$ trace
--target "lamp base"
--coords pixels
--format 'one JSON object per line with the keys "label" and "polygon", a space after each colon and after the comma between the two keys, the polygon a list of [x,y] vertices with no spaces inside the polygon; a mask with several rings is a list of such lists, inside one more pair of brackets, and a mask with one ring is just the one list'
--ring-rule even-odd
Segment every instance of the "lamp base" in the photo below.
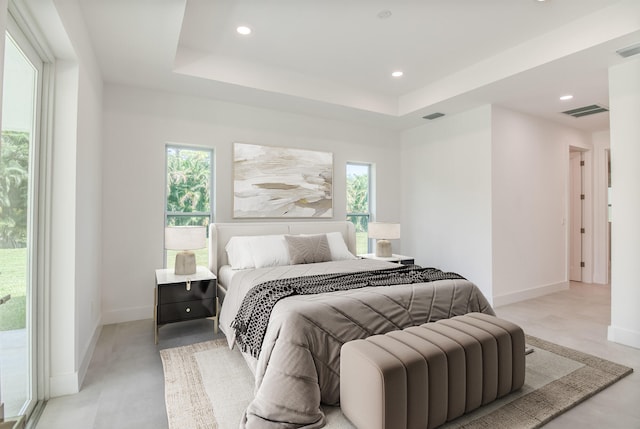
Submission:
{"label": "lamp base", "polygon": [[196,273],[196,262],[195,253],[191,252],[183,251],[185,252],[179,252],[176,254],[175,265],[175,275],[188,275]]}
{"label": "lamp base", "polygon": [[375,255],[378,257],[391,257],[392,255],[392,248],[391,244],[389,240],[382,239],[378,239],[376,245],[376,251]]}

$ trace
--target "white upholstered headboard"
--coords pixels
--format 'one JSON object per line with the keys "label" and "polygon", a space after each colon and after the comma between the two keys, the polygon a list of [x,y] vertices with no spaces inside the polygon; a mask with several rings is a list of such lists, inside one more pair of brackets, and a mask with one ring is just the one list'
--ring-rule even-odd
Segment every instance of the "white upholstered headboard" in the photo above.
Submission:
{"label": "white upholstered headboard", "polygon": [[356,255],[356,241],[354,224],[348,221],[335,221],[301,222],[262,222],[214,223],[209,225],[209,268],[213,273],[218,274],[218,268],[228,263],[225,247],[232,236],[268,235],[279,234],[319,234],[331,232],[341,232],[350,252]]}

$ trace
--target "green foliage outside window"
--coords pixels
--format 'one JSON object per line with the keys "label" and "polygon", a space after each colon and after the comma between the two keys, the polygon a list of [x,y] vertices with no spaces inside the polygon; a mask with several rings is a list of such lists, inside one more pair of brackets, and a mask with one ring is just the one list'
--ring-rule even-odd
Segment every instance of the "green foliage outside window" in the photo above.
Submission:
{"label": "green foliage outside window", "polygon": [[3,305],[0,314],[0,331],[23,329],[26,325],[26,281],[25,274],[27,270],[27,222],[28,216],[27,207],[29,195],[29,144],[30,136],[28,132],[8,131],[2,131],[0,147],[0,259],[2,266],[0,272],[0,291],[2,295],[11,295],[11,299]]}
{"label": "green foliage outside window", "polygon": [[353,223],[356,231],[357,249],[358,254],[368,253],[369,249],[368,236],[368,224],[370,217],[370,201],[369,197],[370,189],[370,166],[365,164],[347,164],[347,219]]}
{"label": "green foliage outside window", "polygon": [[0,146],[0,248],[26,248],[27,236],[27,220],[29,152],[29,132],[3,131]]}
{"label": "green foliage outside window", "polygon": [[356,231],[359,232],[367,231],[369,212],[369,174],[359,173],[361,174],[347,174],[347,213],[356,226]]}
{"label": "green foliage outside window", "polygon": [[211,151],[173,147],[167,147],[167,226],[199,225],[206,226],[210,223],[211,197]]}

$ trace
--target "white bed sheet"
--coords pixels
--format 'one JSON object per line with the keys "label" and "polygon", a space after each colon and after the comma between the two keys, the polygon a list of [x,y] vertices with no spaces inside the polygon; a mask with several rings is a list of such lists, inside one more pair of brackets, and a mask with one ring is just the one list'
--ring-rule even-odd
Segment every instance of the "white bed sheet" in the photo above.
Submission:
{"label": "white bed sheet", "polygon": [[235,270],[229,265],[225,265],[220,268],[217,277],[217,282],[227,291],[228,287],[232,282],[233,277],[238,273],[245,270]]}

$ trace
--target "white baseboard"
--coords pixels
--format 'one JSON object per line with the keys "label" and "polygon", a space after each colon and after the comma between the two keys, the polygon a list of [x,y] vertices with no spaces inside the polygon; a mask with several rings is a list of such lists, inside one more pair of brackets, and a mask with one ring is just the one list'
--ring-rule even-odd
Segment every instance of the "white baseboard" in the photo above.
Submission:
{"label": "white baseboard", "polygon": [[79,386],[82,386],[85,377],[90,363],[92,358],[100,335],[102,330],[102,324],[99,320],[95,326],[93,334],[89,343],[85,349],[78,372],[79,374]]}
{"label": "white baseboard", "polygon": [[78,371],[70,373],[54,375],[49,378],[49,398],[57,397],[67,395],[74,394],[79,392],[90,363],[102,329],[102,324],[98,318],[91,338],[84,351]]}
{"label": "white baseboard", "polygon": [[610,325],[608,328],[608,340],[614,342],[640,349],[640,332],[638,331],[631,330],[617,326]]}
{"label": "white baseboard", "polygon": [[102,320],[104,325],[147,319],[153,318],[153,313],[154,309],[152,304],[148,306],[134,307],[123,309],[102,312]]}
{"label": "white baseboard", "polygon": [[514,303],[564,290],[570,289],[568,280],[563,282],[531,288],[506,294],[496,296],[495,294],[493,297],[493,306],[497,307]]}

